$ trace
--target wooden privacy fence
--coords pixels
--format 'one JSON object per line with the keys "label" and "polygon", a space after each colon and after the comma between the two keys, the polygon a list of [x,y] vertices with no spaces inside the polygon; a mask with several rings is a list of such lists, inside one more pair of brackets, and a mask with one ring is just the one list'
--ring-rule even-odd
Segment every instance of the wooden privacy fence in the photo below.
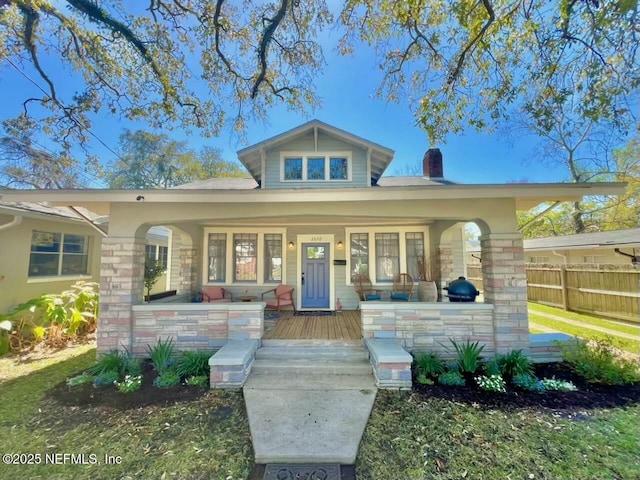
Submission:
{"label": "wooden privacy fence", "polygon": [[[573,311],[589,313],[640,323],[640,265],[598,265],[588,264],[558,265],[526,264],[527,287],[528,300]],[[482,274],[480,265],[467,265],[468,278],[482,291]]]}

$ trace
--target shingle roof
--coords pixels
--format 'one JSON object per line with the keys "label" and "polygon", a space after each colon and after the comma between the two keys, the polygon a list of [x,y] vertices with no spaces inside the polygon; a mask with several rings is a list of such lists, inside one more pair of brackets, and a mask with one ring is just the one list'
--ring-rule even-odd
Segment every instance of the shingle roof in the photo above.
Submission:
{"label": "shingle roof", "polygon": [[[0,208],[5,207],[8,209],[34,213],[81,220],[81,217],[70,209],[66,207],[53,206],[42,203],[22,202],[12,202],[0,201]],[[93,220],[97,219],[100,216],[82,207],[77,207],[84,215]]]}
{"label": "shingle roof", "polygon": [[244,178],[225,177],[221,178],[212,178],[193,182],[172,187],[174,189],[200,189],[223,190],[248,190],[257,188],[258,184],[253,178]]}
{"label": "shingle roof", "polygon": [[378,186],[389,187],[416,186],[426,186],[449,185],[456,183],[445,179],[435,180],[420,176],[382,176],[377,183]]}

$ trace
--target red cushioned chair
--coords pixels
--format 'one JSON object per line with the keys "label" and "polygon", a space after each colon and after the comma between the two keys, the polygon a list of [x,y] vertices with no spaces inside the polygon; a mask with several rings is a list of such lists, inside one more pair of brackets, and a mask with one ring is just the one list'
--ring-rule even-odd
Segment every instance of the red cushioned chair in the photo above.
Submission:
{"label": "red cushioned chair", "polygon": [[232,293],[219,286],[202,286],[201,291],[202,297],[202,301],[211,303],[216,302],[220,303],[229,302],[233,302]]}
{"label": "red cushioned chair", "polygon": [[[292,306],[295,314],[296,309],[293,298],[294,287],[286,285],[279,285],[275,288],[262,293],[262,301],[266,303],[265,309],[274,309],[280,312],[281,307],[288,306]],[[276,298],[265,298],[265,295],[272,293]]]}

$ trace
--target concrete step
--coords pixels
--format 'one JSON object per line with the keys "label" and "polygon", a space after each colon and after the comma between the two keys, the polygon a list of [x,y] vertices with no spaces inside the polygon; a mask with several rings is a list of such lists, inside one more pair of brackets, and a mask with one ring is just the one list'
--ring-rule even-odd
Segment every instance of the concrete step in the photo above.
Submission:
{"label": "concrete step", "polygon": [[299,390],[327,391],[332,390],[350,390],[367,391],[376,389],[375,380],[371,374],[361,375],[299,375],[269,374],[262,374],[260,375],[250,375],[244,386],[244,390],[284,390],[288,391]]}
{"label": "concrete step", "polygon": [[290,347],[313,346],[342,346],[363,347],[363,339],[262,339],[262,347]]}
{"label": "concrete step", "polygon": [[290,346],[288,347],[280,346],[274,347],[263,347],[257,350],[255,356],[256,359],[302,359],[306,358],[313,359],[340,359],[344,360],[368,358],[368,350],[361,347],[347,346]]}
{"label": "concrete step", "polygon": [[291,359],[256,359],[253,364],[252,369],[252,374],[259,375],[271,374],[288,375],[366,375],[372,373],[372,368],[368,359],[364,358],[343,359],[335,358],[293,358]]}

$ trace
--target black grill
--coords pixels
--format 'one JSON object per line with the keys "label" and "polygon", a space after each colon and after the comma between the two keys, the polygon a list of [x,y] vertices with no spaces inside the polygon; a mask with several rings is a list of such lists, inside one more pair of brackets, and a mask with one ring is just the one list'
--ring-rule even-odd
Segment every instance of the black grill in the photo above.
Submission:
{"label": "black grill", "polygon": [[480,293],[474,285],[464,277],[460,276],[457,280],[452,281],[448,286],[443,289],[449,291],[447,296],[451,302],[475,302],[476,298]]}

